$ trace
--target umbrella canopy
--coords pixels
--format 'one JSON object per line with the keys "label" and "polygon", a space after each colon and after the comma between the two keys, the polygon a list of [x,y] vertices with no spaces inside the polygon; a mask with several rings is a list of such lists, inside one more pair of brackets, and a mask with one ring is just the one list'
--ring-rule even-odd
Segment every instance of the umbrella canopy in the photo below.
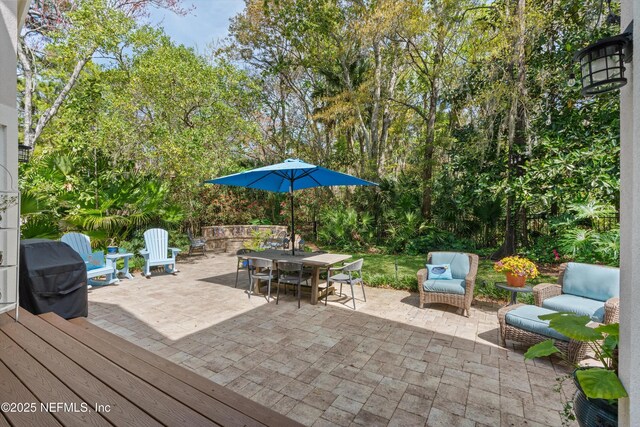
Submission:
{"label": "umbrella canopy", "polygon": [[354,185],[373,186],[378,184],[346,174],[338,172],[318,166],[306,163],[298,159],[288,159],[284,162],[226,176],[205,181],[207,183],[235,186],[264,190],[274,192],[290,192],[291,203],[292,243],[292,252],[295,256],[295,236],[293,204],[294,199],[293,192],[300,189],[325,186],[349,186]]}

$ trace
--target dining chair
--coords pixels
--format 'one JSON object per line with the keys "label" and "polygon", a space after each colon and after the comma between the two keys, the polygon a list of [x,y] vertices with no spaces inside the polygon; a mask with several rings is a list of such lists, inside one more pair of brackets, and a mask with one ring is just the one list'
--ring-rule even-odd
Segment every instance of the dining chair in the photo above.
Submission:
{"label": "dining chair", "polygon": [[[362,289],[364,302],[366,302],[366,298],[363,280],[362,279],[362,271],[363,259],[360,259],[353,262],[346,264],[341,267],[333,267],[328,269],[327,286],[327,290],[325,293],[325,306],[327,304],[329,289],[331,282],[340,283],[340,290],[339,295],[342,295],[342,284],[350,284],[354,310],[356,309],[356,305],[353,284],[360,284]],[[332,275],[333,272],[337,272],[340,271],[337,275]]]}
{"label": "dining chair", "polygon": [[188,255],[192,255],[194,251],[201,251],[202,255],[206,258],[207,257],[206,252],[206,245],[207,239],[203,237],[194,237],[193,233],[192,233],[191,229],[187,229],[187,234],[190,244]]}
{"label": "dining chair", "polygon": [[[278,275],[278,283],[286,286],[289,284],[297,285],[297,290],[298,308],[300,308],[301,294],[301,287],[303,282],[307,282],[312,278],[312,274],[306,271],[302,263],[285,261],[277,261]],[[276,303],[278,303],[279,295],[279,285],[278,287]]]}
{"label": "dining chair", "polygon": [[252,251],[249,249],[244,248],[240,249],[236,252],[237,260],[237,268],[235,282],[235,287],[237,288],[239,272],[240,270],[244,270],[246,269],[250,280],[251,278],[249,271],[249,263],[247,258],[242,256]]}
{"label": "dining chair", "polygon": [[259,281],[268,281],[267,302],[269,302],[271,293],[271,283],[277,279],[277,275],[275,270],[273,261],[268,259],[260,258],[248,258],[248,268],[250,279],[248,296],[250,297],[253,292],[254,281],[257,281],[257,285],[259,290]]}

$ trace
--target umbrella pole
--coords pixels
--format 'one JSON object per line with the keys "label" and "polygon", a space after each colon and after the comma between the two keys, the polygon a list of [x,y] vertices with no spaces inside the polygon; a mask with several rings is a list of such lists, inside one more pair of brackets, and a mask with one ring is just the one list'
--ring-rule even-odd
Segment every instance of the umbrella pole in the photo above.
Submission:
{"label": "umbrella pole", "polygon": [[291,237],[292,252],[292,256],[295,256],[295,227],[294,206],[293,184],[291,183],[289,191],[290,195],[290,199],[291,221],[291,228],[292,232]]}
{"label": "umbrella pole", "polygon": [[292,251],[292,256],[295,256],[295,228],[294,207],[294,206],[293,183],[294,182],[291,182],[290,187],[290,197],[291,219],[291,225],[292,233],[291,237]]}

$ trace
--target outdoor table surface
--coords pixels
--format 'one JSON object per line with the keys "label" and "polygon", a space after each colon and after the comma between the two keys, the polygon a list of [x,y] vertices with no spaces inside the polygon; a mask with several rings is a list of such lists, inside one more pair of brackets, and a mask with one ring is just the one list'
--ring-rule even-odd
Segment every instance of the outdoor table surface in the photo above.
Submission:
{"label": "outdoor table surface", "polygon": [[306,266],[313,267],[313,271],[311,283],[311,305],[317,304],[318,298],[319,272],[322,267],[329,267],[353,257],[351,255],[326,253],[318,254],[311,252],[296,252],[295,256],[289,251],[278,249],[266,249],[268,250],[251,252],[242,255],[242,259],[253,258],[259,258],[268,259],[274,261],[299,262]]}
{"label": "outdoor table surface", "polygon": [[511,294],[511,301],[506,305],[512,305],[517,303],[517,293],[532,293],[532,286],[514,287],[508,286],[506,282],[495,282],[494,285],[499,288],[509,291]]}

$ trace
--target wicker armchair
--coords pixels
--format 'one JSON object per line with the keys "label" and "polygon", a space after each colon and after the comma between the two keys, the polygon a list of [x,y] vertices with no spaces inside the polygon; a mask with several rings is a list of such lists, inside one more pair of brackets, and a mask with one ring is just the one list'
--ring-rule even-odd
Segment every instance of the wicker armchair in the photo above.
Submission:
{"label": "wicker armchair", "polygon": [[420,308],[424,308],[424,303],[441,303],[451,305],[462,309],[465,316],[469,318],[469,311],[473,297],[475,282],[477,274],[479,259],[478,255],[467,253],[445,252],[429,252],[427,258],[427,264],[432,263],[433,254],[438,254],[438,256],[447,255],[453,256],[457,254],[467,256],[469,261],[469,269],[465,277],[465,290],[464,294],[460,294],[439,292],[429,292],[424,289],[424,284],[428,277],[427,269],[422,269],[417,272],[417,278],[420,297]]}
{"label": "wicker armchair", "polygon": [[[506,323],[506,315],[511,311],[525,305],[526,304],[516,304],[503,307],[498,311],[498,317],[500,328],[500,332],[501,346],[506,347],[506,340],[515,341],[523,344],[524,346],[529,347],[549,339],[550,337],[526,330]],[[576,364],[587,357],[589,349],[589,342],[565,341],[554,339],[555,346],[565,354],[572,363]]]}
{"label": "wicker armchair", "polygon": [[[567,272],[567,267],[571,264],[578,267],[582,265],[589,268],[608,269],[612,271],[618,269],[613,267],[589,265],[589,264],[568,263],[560,264],[560,273],[557,284],[544,283],[534,286],[533,291],[535,305],[541,307],[545,306],[544,301],[549,299],[555,297],[568,293],[564,287],[565,280],[565,276]],[[607,324],[619,322],[619,297],[612,297],[604,300],[604,312],[603,323]]]}

